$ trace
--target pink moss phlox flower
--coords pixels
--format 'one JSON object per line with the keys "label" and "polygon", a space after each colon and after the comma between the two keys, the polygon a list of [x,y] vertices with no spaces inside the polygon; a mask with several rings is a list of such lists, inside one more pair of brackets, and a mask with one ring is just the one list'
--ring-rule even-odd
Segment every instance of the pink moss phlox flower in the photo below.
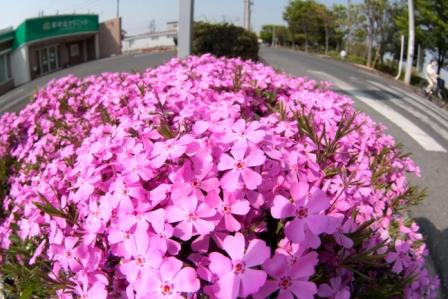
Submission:
{"label": "pink moss phlox flower", "polygon": [[186,293],[193,293],[199,290],[200,286],[200,282],[194,269],[190,267],[184,267],[181,261],[173,257],[168,257],[164,259],[159,268],[155,269],[151,272],[146,272],[143,276],[139,285],[138,290],[139,298],[153,299],[166,298],[179,298],[177,299],[186,298],[181,294]]}
{"label": "pink moss phlox flower", "polygon": [[217,209],[220,221],[228,232],[233,232],[241,230],[241,223],[234,217],[237,215],[246,215],[250,210],[250,204],[248,200],[241,198],[241,194],[231,193],[224,191],[224,196],[223,201],[220,197],[216,192],[211,192],[207,195],[206,202],[209,206]]}
{"label": "pink moss phlox flower", "polygon": [[143,230],[143,231],[136,230],[132,236],[132,241],[125,244],[127,252],[131,255],[131,258],[123,261],[119,268],[121,272],[125,275],[127,279],[131,284],[135,283],[137,279],[140,279],[143,274],[159,266],[163,259],[162,254],[155,245],[151,243],[147,232]]}
{"label": "pink moss phlox flower", "polygon": [[410,244],[407,242],[402,240],[398,240],[395,244],[395,251],[390,251],[386,256],[386,261],[391,264],[393,263],[392,271],[398,273],[400,273],[403,269],[405,267],[411,262],[411,259],[409,255],[410,248]]}
{"label": "pink moss phlox flower", "polygon": [[106,299],[108,293],[106,289],[107,282],[106,278],[99,277],[92,282],[89,282],[89,279],[86,273],[81,273],[78,278],[77,284],[74,290],[77,295],[78,295],[80,299],[87,299],[91,298],[100,299]]}
{"label": "pink moss phlox flower", "polygon": [[330,284],[326,283],[322,284],[319,286],[318,295],[321,297],[327,298],[329,297],[333,299],[349,299],[351,295],[350,291],[348,286],[343,286],[341,277],[334,277],[330,279]]}
{"label": "pink moss phlox flower", "polygon": [[266,245],[264,241],[258,239],[250,240],[246,249],[246,241],[244,237],[241,233],[236,233],[234,237],[230,235],[225,238],[223,244],[223,248],[230,258],[229,258],[218,252],[213,252],[209,254],[210,263],[209,270],[220,278],[214,285],[215,295],[218,298],[237,298],[238,296],[245,297],[255,293],[265,283],[267,275],[263,270],[253,269],[265,262],[270,256],[270,250]]}
{"label": "pink moss phlox flower", "polygon": [[143,154],[139,154],[127,158],[125,163],[123,164],[124,168],[124,174],[126,183],[130,184],[137,183],[141,179],[147,181],[151,179],[154,175],[152,168],[150,160],[148,159],[147,155]]}
{"label": "pink moss phlox flower", "polygon": [[309,184],[305,182],[300,182],[298,183],[292,183],[289,190],[292,200],[289,200],[285,197],[281,195],[277,195],[274,200],[271,210],[272,217],[279,219],[284,219],[290,217],[294,217],[294,219],[288,222],[285,227],[285,233],[289,240],[296,242],[300,242],[304,240],[306,230],[310,230],[313,234],[318,235],[322,233],[327,229],[328,221],[327,216],[321,214],[330,206],[330,201],[328,197],[324,192],[317,188],[310,188]]}
{"label": "pink moss phlox flower", "polygon": [[191,239],[192,236],[197,234],[204,235],[210,233],[215,227],[214,223],[206,219],[215,215],[216,211],[210,208],[203,202],[198,202],[197,198],[193,196],[185,197],[174,201],[174,204],[166,207],[166,218],[169,223],[178,223],[175,228],[174,235],[185,241]]}
{"label": "pink moss phlox flower", "polygon": [[219,189],[219,179],[212,175],[209,177],[214,164],[210,161],[205,160],[199,161],[195,158],[193,163],[186,163],[176,178],[176,182],[173,183],[171,197],[174,199],[178,199],[181,197],[190,196],[195,196],[199,200],[204,200],[204,196],[203,192],[207,192]]}
{"label": "pink moss phlox flower", "polygon": [[165,141],[157,142],[154,145],[151,155],[152,156],[151,165],[152,167],[157,168],[161,167],[165,162],[168,159],[172,160],[180,157],[186,152],[189,139],[187,138],[180,138],[179,140],[175,139],[170,139]]}
{"label": "pink moss phlox flower", "polygon": [[[12,162],[13,167],[7,168],[6,192],[0,200],[0,268],[9,261],[26,268],[39,267],[40,263],[48,265],[50,271],[42,273],[53,281],[71,281],[69,286],[49,285],[47,297],[70,298],[219,298],[253,297],[306,298],[316,297],[344,299],[353,294],[363,297],[369,288],[414,278],[403,287],[402,297],[412,299],[435,299],[440,282],[425,269],[425,261],[428,251],[418,225],[398,211],[408,209],[410,201],[403,198],[409,188],[408,172],[419,175],[420,171],[409,157],[404,157],[385,127],[355,109],[353,100],[328,89],[328,84],[287,75],[262,64],[237,58],[217,58],[208,54],[169,61],[161,66],[138,73],[109,73],[81,78],[71,75],[50,82],[33,96],[33,100],[17,114],[5,113],[0,116],[0,168]],[[388,267],[357,263],[357,269],[377,280],[374,285],[363,284],[351,267],[343,267],[343,261],[372,247]],[[334,154],[327,156],[322,149],[334,140],[346,120],[350,120],[350,132],[337,141]],[[17,237],[36,251],[29,257],[7,253],[15,249]],[[314,138],[304,137],[300,129],[304,120],[322,141],[320,151]],[[319,293],[311,279],[316,267],[326,275],[319,276]],[[366,222],[370,226],[360,234],[352,234]],[[37,193],[45,197],[54,208],[35,205],[46,202]]]}
{"label": "pink moss phlox flower", "polygon": [[238,189],[240,176],[242,177],[245,186],[250,190],[256,189],[262,182],[262,176],[251,168],[262,165],[266,160],[264,153],[258,149],[249,150],[243,149],[231,150],[232,157],[226,154],[222,154],[218,166],[218,170],[222,171],[229,170],[223,176],[221,180],[221,186],[227,191],[232,192]]}
{"label": "pink moss phlox flower", "polygon": [[265,131],[260,129],[261,125],[258,121],[249,123],[246,128],[246,121],[242,119],[238,119],[232,126],[232,130],[228,130],[220,140],[225,143],[233,143],[233,149],[237,150],[239,149],[243,149],[247,148],[249,142],[253,144],[257,144],[261,142],[265,136]]}
{"label": "pink moss phlox flower", "polygon": [[78,245],[80,239],[73,237],[65,237],[63,245],[52,245],[56,254],[55,258],[56,258],[59,262],[65,271],[69,269],[75,273],[81,271],[83,267],[80,260],[80,247],[76,245]]}
{"label": "pink moss phlox flower", "polygon": [[264,263],[263,268],[270,277],[260,290],[254,297],[257,298],[265,298],[278,290],[278,298],[286,298],[290,299],[297,298],[312,299],[317,292],[316,284],[308,280],[315,273],[315,269],[314,269],[318,262],[317,254],[314,252],[310,252],[303,256],[299,257],[291,264],[287,256],[277,253],[270,259]]}

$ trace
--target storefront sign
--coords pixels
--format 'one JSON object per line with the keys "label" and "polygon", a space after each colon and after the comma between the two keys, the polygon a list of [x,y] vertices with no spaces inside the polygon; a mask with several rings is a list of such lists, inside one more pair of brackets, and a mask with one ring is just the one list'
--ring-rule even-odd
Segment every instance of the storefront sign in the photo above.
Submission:
{"label": "storefront sign", "polygon": [[16,29],[15,33],[14,48],[20,47],[21,45],[32,41],[65,35],[87,32],[99,31],[98,15],[61,15],[59,16],[52,16],[35,18],[26,20]]}

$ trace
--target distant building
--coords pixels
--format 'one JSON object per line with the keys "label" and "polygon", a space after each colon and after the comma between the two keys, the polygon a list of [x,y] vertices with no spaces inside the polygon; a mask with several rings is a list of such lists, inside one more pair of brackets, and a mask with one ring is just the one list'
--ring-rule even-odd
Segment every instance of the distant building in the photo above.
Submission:
{"label": "distant building", "polygon": [[167,26],[165,31],[155,32],[151,32],[130,36],[125,37],[122,41],[122,52],[130,52],[153,48],[162,47],[175,47],[175,41],[173,41],[177,38],[178,24],[177,20],[172,22],[167,22]]}
{"label": "distant building", "polygon": [[121,19],[117,18],[99,24],[98,15],[89,14],[85,15],[68,15],[43,16],[24,20],[15,30],[11,28],[0,31],[0,94],[13,87],[62,68],[88,61],[121,53]]}
{"label": "distant building", "polygon": [[14,82],[12,78],[11,71],[10,55],[14,38],[14,31],[11,27],[1,30],[0,31],[0,94],[1,94],[14,87]]}

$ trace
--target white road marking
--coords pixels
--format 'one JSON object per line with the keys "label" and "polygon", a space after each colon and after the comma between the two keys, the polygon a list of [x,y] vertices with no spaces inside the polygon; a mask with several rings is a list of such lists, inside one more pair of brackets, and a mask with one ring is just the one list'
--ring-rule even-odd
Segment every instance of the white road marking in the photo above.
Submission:
{"label": "white road marking", "polygon": [[409,104],[425,112],[438,121],[443,124],[448,123],[448,113],[441,108],[437,107],[433,104],[427,100],[421,99],[421,100],[415,97],[409,93],[406,93],[395,88],[390,88],[379,83],[374,81],[368,80],[369,83],[379,88],[380,92],[382,90],[400,96],[404,96],[404,100],[399,98],[395,99],[394,103],[398,101],[402,104]]}
{"label": "white road marking", "polygon": [[[440,125],[432,120],[426,115],[422,113],[417,109],[415,109],[416,105],[410,101],[405,102],[396,98],[388,100],[394,104],[405,110],[432,128],[435,132],[448,141],[448,130],[445,129],[445,127]],[[424,111],[430,116],[441,123],[445,123],[445,121],[437,115],[427,109]],[[380,91],[383,87],[386,91],[388,89],[381,86],[381,84],[371,81],[367,81],[371,84],[379,88],[374,90]],[[424,109],[426,108],[420,106],[419,109]]]}
{"label": "white road marking", "polygon": [[395,87],[391,86],[390,85],[390,89],[394,90],[396,94],[397,93],[402,94],[413,99],[423,105],[430,109],[435,113],[439,115],[443,118],[448,121],[448,111],[444,110],[443,109],[438,107],[434,104],[425,99],[418,95],[408,93]]}
{"label": "white road marking", "polygon": [[328,81],[333,82],[338,87],[357,98],[361,102],[367,105],[395,124],[405,132],[426,150],[428,151],[441,152],[446,152],[446,149],[433,138],[412,122],[410,120],[398,113],[389,106],[383,103],[379,100],[375,99],[364,93],[358,91],[348,84],[331,75],[318,71],[309,71],[316,74]]}

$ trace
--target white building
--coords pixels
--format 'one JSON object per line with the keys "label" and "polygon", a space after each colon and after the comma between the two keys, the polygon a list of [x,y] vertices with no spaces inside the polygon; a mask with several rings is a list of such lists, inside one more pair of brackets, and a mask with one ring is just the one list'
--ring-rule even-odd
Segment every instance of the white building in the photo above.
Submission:
{"label": "white building", "polygon": [[122,40],[122,50],[124,53],[129,52],[147,49],[159,47],[174,47],[175,45],[174,39],[177,37],[177,29],[173,29],[165,31],[141,34],[127,37]]}

